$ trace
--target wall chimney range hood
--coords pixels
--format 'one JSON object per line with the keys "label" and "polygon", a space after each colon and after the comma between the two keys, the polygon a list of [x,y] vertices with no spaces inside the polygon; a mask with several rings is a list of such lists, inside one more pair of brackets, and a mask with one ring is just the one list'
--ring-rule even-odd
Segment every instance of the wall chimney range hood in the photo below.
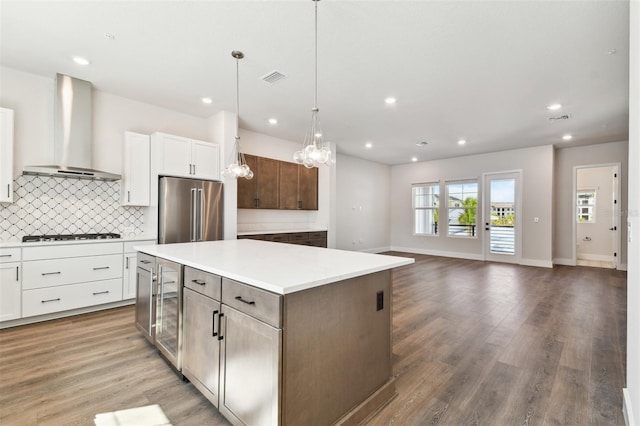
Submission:
{"label": "wall chimney range hood", "polygon": [[120,175],[92,169],[92,83],[62,74],[56,74],[56,84],[54,112],[54,165],[24,166],[23,175],[41,175],[57,177],[113,181],[121,179]]}

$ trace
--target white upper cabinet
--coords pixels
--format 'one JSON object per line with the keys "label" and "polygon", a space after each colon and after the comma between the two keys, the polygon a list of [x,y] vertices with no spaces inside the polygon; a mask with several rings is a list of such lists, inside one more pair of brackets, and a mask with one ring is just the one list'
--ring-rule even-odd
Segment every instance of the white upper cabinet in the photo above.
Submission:
{"label": "white upper cabinet", "polygon": [[0,108],[0,202],[12,203],[14,201],[13,192],[13,146],[14,140],[13,136],[14,114],[13,110],[4,108]]}
{"label": "white upper cabinet", "polygon": [[159,133],[154,133],[153,137],[154,149],[157,147],[159,151],[158,162],[158,174],[165,175],[206,179],[215,180],[220,180],[219,147],[217,144],[200,141],[182,137]]}
{"label": "white upper cabinet", "polygon": [[124,136],[123,151],[123,163],[121,186],[121,204],[124,206],[148,206],[150,201],[150,136],[127,131]]}

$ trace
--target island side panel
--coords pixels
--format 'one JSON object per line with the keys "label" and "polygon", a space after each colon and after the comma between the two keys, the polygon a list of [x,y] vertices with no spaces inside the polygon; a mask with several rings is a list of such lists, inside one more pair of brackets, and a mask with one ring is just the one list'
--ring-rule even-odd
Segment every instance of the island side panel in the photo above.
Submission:
{"label": "island side panel", "polygon": [[[390,381],[392,373],[391,348],[391,271],[387,270],[285,295],[284,302],[283,379],[282,421],[286,425],[315,424],[333,424]],[[378,292],[382,292],[382,309],[378,311]]]}

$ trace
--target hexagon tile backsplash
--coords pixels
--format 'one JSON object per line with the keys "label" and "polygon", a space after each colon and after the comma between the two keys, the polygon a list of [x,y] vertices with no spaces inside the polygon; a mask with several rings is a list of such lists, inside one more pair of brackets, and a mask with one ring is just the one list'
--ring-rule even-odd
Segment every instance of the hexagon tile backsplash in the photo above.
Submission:
{"label": "hexagon tile backsplash", "polygon": [[143,226],[143,213],[141,207],[121,207],[120,202],[120,182],[112,182],[25,175],[14,179],[14,204],[0,204],[0,242],[20,241],[26,235],[96,233],[111,232],[124,234],[124,227],[132,228],[134,236],[141,233]]}

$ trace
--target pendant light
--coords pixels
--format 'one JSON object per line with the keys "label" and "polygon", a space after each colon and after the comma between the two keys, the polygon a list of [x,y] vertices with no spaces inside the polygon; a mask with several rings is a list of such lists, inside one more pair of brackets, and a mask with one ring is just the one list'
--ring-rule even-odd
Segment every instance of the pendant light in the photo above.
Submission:
{"label": "pendant light", "polygon": [[230,162],[223,172],[223,175],[228,178],[236,179],[241,177],[249,180],[253,178],[254,174],[250,169],[246,162],[240,143],[239,130],[239,60],[245,57],[241,51],[232,51],[231,54],[236,60],[236,134]]}
{"label": "pendant light", "polygon": [[332,161],[332,153],[328,142],[326,142],[320,125],[319,112],[317,105],[317,84],[318,66],[317,55],[318,49],[317,44],[317,20],[317,10],[318,0],[312,0],[315,4],[315,81],[314,106],[312,109],[312,116],[310,129],[306,135],[303,144],[302,149],[294,153],[294,161],[299,164],[303,164],[306,168],[311,168],[322,164],[331,165]]}

